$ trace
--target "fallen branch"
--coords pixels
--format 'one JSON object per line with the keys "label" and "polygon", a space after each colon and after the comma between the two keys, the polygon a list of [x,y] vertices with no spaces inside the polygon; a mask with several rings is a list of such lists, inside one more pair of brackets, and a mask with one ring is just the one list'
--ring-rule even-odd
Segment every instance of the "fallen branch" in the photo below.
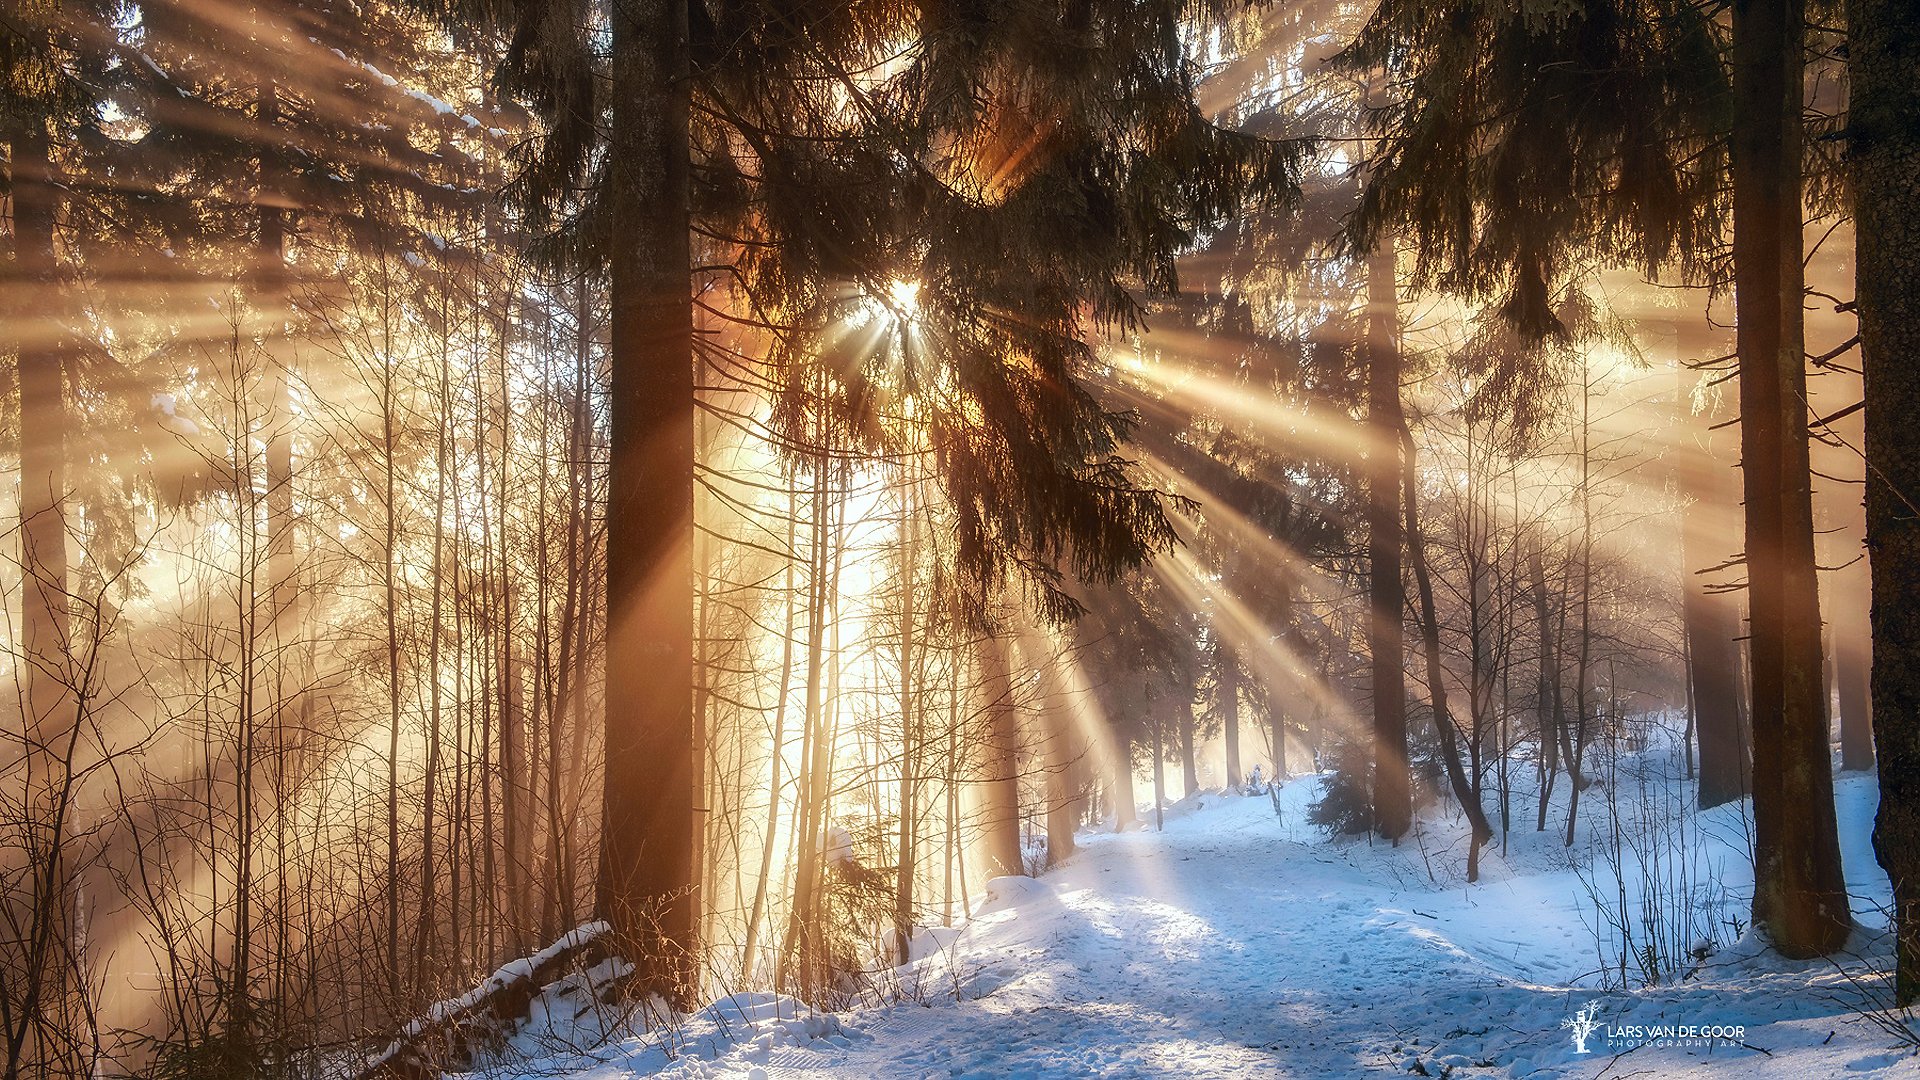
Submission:
{"label": "fallen branch", "polygon": [[470,1069],[475,1050],[498,1045],[513,1022],[525,1017],[531,1001],[577,963],[591,963],[601,958],[596,955],[610,929],[606,922],[592,922],[577,928],[531,956],[509,961],[461,997],[440,1001],[405,1026],[391,1043],[353,1075],[355,1080],[438,1080],[446,1071]]}

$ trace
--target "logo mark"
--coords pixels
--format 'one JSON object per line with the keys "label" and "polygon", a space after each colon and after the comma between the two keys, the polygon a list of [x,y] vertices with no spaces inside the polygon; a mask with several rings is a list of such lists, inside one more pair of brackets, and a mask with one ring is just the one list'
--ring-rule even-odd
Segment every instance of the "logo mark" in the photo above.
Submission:
{"label": "logo mark", "polygon": [[1597,1019],[1599,1001],[1589,1001],[1578,1013],[1562,1020],[1561,1027],[1570,1030],[1576,1053],[1583,1055],[1590,1054],[1587,1044],[1590,1037],[1602,1026]]}

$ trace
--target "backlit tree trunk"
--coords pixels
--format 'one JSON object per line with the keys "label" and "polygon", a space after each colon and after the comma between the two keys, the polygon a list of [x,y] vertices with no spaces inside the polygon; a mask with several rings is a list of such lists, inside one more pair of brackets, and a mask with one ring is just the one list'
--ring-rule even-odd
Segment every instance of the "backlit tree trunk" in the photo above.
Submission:
{"label": "backlit tree trunk", "polygon": [[1807,437],[1803,319],[1801,132],[1804,13],[1802,0],[1738,0],[1733,7],[1733,83],[1736,107],[1732,137],[1735,272],[1750,619],[1756,882],[1752,917],[1786,956],[1806,957],[1830,953],[1844,942],[1850,922],[1840,864],[1828,752]]}
{"label": "backlit tree trunk", "polygon": [[993,875],[1024,874],[1020,833],[1020,802],[1018,760],[1021,732],[1010,679],[1000,643],[987,638],[978,645],[978,660],[985,682],[987,729],[983,750],[982,815],[983,843],[988,872]]}
{"label": "backlit tree trunk", "polygon": [[[1740,513],[1731,469],[1715,457],[1703,433],[1683,435],[1679,482],[1693,503],[1681,513],[1683,564],[1683,614],[1699,750],[1699,804],[1703,809],[1741,798],[1751,791],[1750,741],[1740,706],[1739,610],[1734,596],[1709,591],[1701,570],[1727,562],[1740,542],[1728,518]],[[1683,421],[1698,430],[1714,420],[1713,412]]]}
{"label": "backlit tree trunk", "polygon": [[1216,647],[1216,707],[1221,717],[1226,757],[1227,782],[1230,789],[1239,790],[1244,784],[1239,739],[1239,714],[1240,674],[1237,655],[1232,647],[1220,642]]}
{"label": "backlit tree trunk", "polygon": [[689,998],[695,971],[698,898],[694,864],[695,784],[692,648],[694,598],[691,553],[694,452],[694,383],[690,262],[689,72],[687,5],[669,0],[635,0],[611,7],[612,111],[606,209],[619,240],[611,246],[611,364],[608,505],[606,757],[596,909],[627,942],[637,990]]}

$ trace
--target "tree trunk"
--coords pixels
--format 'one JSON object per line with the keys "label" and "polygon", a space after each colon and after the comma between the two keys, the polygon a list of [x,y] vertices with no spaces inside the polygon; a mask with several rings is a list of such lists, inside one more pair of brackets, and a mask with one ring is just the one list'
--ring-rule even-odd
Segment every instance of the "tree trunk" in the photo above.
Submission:
{"label": "tree trunk", "polygon": [[1870,641],[1846,627],[1836,630],[1835,658],[1838,706],[1840,718],[1841,766],[1842,771],[1872,771],[1875,764],[1869,677],[1872,665]]}
{"label": "tree trunk", "polygon": [[[1728,532],[1726,516],[1740,513],[1730,470],[1715,457],[1703,431],[1683,438],[1679,480],[1682,491],[1694,500],[1682,514],[1683,616],[1699,753],[1698,802],[1703,809],[1745,797],[1751,790],[1750,741],[1739,700],[1740,654],[1738,607],[1733,596],[1709,591],[1701,569],[1726,563],[1739,541]],[[1692,425],[1701,428],[1716,415],[1710,411]]]}
{"label": "tree trunk", "polygon": [[1179,714],[1183,788],[1183,796],[1191,796],[1199,790],[1195,744],[1196,736],[1196,721],[1192,691],[1185,691]]}
{"label": "tree trunk", "polygon": [[808,620],[809,636],[804,694],[804,718],[798,768],[793,850],[797,860],[788,925],[775,969],[775,987],[785,987],[794,964],[800,965],[802,985],[811,988],[809,980],[816,952],[812,941],[819,922],[815,915],[821,846],[819,805],[828,795],[818,781],[821,770],[816,762],[826,757],[825,744],[830,737],[825,708],[827,697],[824,685],[832,587],[829,548],[833,535],[827,459],[823,453],[813,460],[814,483],[808,582]]}
{"label": "tree trunk", "polygon": [[1801,157],[1804,29],[1803,0],[1736,0],[1733,10],[1733,73],[1736,107],[1732,137],[1735,273],[1750,615],[1756,882],[1752,917],[1785,956],[1827,955],[1843,944],[1851,925],[1838,849],[1823,690],[1805,389]]}
{"label": "tree trunk", "polygon": [[915,850],[920,762],[920,741],[924,732],[916,695],[920,689],[915,680],[916,593],[915,588],[919,541],[919,513],[912,481],[904,486],[902,501],[903,537],[900,550],[901,640],[899,667],[902,747],[899,786],[898,858],[896,869],[894,915],[896,942],[895,963],[904,964],[909,960],[914,918]]}
{"label": "tree trunk", "polygon": [[1369,488],[1368,500],[1370,617],[1368,641],[1371,659],[1374,755],[1373,796],[1374,825],[1380,835],[1395,842],[1410,829],[1412,812],[1407,742],[1402,611],[1405,601],[1402,579],[1402,543],[1399,495],[1401,486],[1400,431],[1405,426],[1401,398],[1395,253],[1390,243],[1383,243],[1368,259],[1368,304],[1366,350],[1368,366]]}
{"label": "tree trunk", "polygon": [[77,721],[70,668],[65,449],[65,350],[68,337],[54,235],[58,194],[44,121],[29,116],[13,136],[11,171],[16,300],[26,309],[11,313],[18,366],[22,591],[21,663],[26,669],[27,807],[35,837],[30,895],[3,898],[22,944],[25,988],[18,1014],[6,1016],[8,1074],[24,1063],[57,1071],[62,1064],[58,1034],[70,981],[66,950],[72,890],[65,829],[70,759],[57,749],[70,741]]}
{"label": "tree trunk", "polygon": [[1123,832],[1139,821],[1133,771],[1130,742],[1124,739],[1115,739],[1117,744],[1111,770],[1111,798],[1115,816],[1115,832]]}
{"label": "tree trunk", "polygon": [[1424,537],[1419,524],[1416,479],[1415,448],[1409,428],[1402,428],[1401,437],[1403,441],[1405,524],[1408,553],[1416,584],[1421,635],[1428,676],[1430,703],[1449,783],[1471,826],[1468,883],[1477,882],[1479,848],[1491,839],[1494,834],[1478,795],[1463,766],[1452,714],[1448,704],[1431,579],[1425,557]]}
{"label": "tree trunk", "polygon": [[602,840],[595,906],[623,940],[636,967],[633,989],[687,1001],[695,990],[697,912],[695,784],[692,648],[694,598],[691,553],[694,453],[694,384],[690,259],[689,70],[687,5],[669,0],[636,0],[611,8],[612,101],[606,210],[621,242],[611,245],[611,380],[607,524],[607,673]]}
{"label": "tree trunk", "polygon": [[1239,715],[1240,675],[1236,653],[1230,646],[1221,643],[1216,645],[1216,707],[1221,716],[1226,760],[1227,782],[1230,789],[1237,791],[1244,785],[1239,739]]}
{"label": "tree trunk", "polygon": [[[1076,849],[1076,833],[1082,808],[1080,777],[1089,749],[1076,722],[1071,688],[1063,676],[1063,662],[1058,658],[1048,658],[1043,667],[1046,691],[1045,705],[1042,712],[1046,756],[1046,809],[1047,865],[1052,867],[1072,856]],[[1052,644],[1044,634],[1032,633],[1027,636],[1030,656],[1037,660],[1046,655]]]}
{"label": "tree trunk", "polygon": [[1155,831],[1164,831],[1165,783],[1164,767],[1165,757],[1163,722],[1157,712],[1153,721],[1153,771]]}
{"label": "tree trunk", "polygon": [[796,613],[799,607],[794,569],[797,534],[798,497],[796,488],[790,485],[787,502],[787,525],[785,549],[789,554],[785,570],[785,623],[781,646],[782,654],[770,748],[769,804],[754,895],[747,919],[742,957],[741,979],[750,986],[754,978],[759,938],[767,905],[783,790],[781,775],[793,662]]}
{"label": "tree trunk", "polygon": [[[291,401],[292,370],[289,349],[289,276],[285,259],[286,212],[277,203],[283,196],[277,188],[284,165],[275,153],[264,152],[259,156],[256,302],[260,310],[270,367],[273,395],[265,453],[268,565],[273,687],[271,745],[274,827],[274,907],[283,920],[291,918],[288,902],[288,818],[285,807],[290,797],[289,729],[303,727],[299,687],[308,681],[300,653],[299,591],[295,561],[292,436],[296,422]],[[276,84],[269,78],[259,85],[257,124],[265,131],[279,124],[280,100]],[[284,926],[275,938],[274,977],[278,988],[288,960]],[[246,958],[237,956],[234,1001],[246,1010]],[[286,994],[275,991],[273,1007],[284,1015]]]}
{"label": "tree trunk", "polygon": [[985,682],[988,728],[985,743],[985,778],[982,784],[983,836],[988,873],[995,875],[1023,874],[1018,758],[1021,734],[1006,663],[999,642],[986,638],[978,644],[978,659]]}
{"label": "tree trunk", "polygon": [[1920,228],[1920,133],[1912,119],[1920,114],[1920,11],[1907,0],[1848,0],[1851,159],[1855,205],[1857,294],[1866,392],[1867,510],[1872,583],[1871,716],[1879,768],[1881,801],[1874,831],[1874,850],[1892,882],[1897,936],[1896,997],[1902,1006],[1920,999],[1920,507],[1920,436],[1913,421],[1920,408]]}
{"label": "tree trunk", "polygon": [[1536,545],[1529,555],[1529,572],[1539,651],[1538,661],[1536,713],[1539,730],[1539,778],[1536,831],[1544,831],[1554,782],[1558,768],[1559,733],[1563,725],[1563,695],[1560,665],[1560,639],[1550,615],[1543,556]]}

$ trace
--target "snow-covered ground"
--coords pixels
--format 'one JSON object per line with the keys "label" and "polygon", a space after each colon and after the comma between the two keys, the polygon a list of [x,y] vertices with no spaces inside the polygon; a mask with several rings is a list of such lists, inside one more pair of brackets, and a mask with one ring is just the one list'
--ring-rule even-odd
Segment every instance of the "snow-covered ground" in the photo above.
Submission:
{"label": "snow-covered ground", "polygon": [[[1884,987],[1886,884],[1868,846],[1876,788],[1867,776],[1838,781],[1843,853],[1858,922],[1853,960],[1794,963],[1762,950],[1744,927],[1749,877],[1745,809],[1736,804],[1695,816],[1683,810],[1690,787],[1657,776],[1645,786],[1630,778],[1583,794],[1584,829],[1573,859],[1554,831],[1534,832],[1530,798],[1517,799],[1508,855],[1489,849],[1480,884],[1462,881],[1464,827],[1438,809],[1398,848],[1362,840],[1330,841],[1305,821],[1319,784],[1311,777],[1292,780],[1278,800],[1204,793],[1174,807],[1163,831],[1086,835],[1071,862],[1040,879],[1000,879],[969,926],[923,937],[926,957],[897,973],[892,1004],[825,1016],[769,994],[725,999],[667,1033],[619,1040],[587,1053],[555,1053],[529,1030],[511,1074],[605,1080],[662,1072],[674,1077],[1332,1077],[1362,1075],[1626,1077],[1718,1074],[1794,1077],[1920,1076],[1920,1056],[1861,1012]],[[1598,946],[1593,926],[1607,923],[1591,896],[1620,902],[1607,851],[1627,865],[1627,912],[1637,919],[1644,878],[1694,893],[1692,918],[1721,942],[1682,979],[1648,989],[1632,972],[1621,990],[1617,952]],[[1617,847],[1609,821],[1652,809],[1657,830],[1624,829]],[[1644,874],[1632,847],[1652,835],[1662,861]],[[1579,1014],[1597,1024],[1582,1055],[1567,1025]],[[1658,1033],[1668,1026],[1691,1026],[1704,1032]]]}

